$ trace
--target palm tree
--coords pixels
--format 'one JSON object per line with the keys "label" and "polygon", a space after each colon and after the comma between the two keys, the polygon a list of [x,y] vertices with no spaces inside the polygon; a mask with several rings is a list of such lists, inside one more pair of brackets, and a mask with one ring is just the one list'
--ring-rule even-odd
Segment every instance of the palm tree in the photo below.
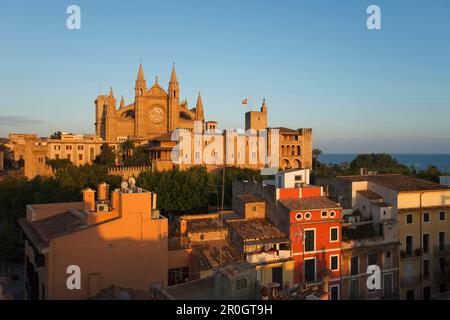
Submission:
{"label": "palm tree", "polygon": [[125,159],[128,159],[131,155],[131,151],[136,148],[135,147],[134,142],[128,139],[129,140],[127,140],[121,144],[123,154],[125,155]]}
{"label": "palm tree", "polygon": [[313,158],[315,161],[315,165],[316,169],[315,167],[316,174],[317,176],[318,161],[318,157],[322,154],[322,150],[321,150],[317,148],[314,148],[312,152]]}

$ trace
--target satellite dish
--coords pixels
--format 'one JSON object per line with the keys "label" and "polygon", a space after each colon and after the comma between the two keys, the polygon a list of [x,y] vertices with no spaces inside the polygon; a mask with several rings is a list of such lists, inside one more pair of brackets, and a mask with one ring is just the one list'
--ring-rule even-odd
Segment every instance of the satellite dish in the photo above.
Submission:
{"label": "satellite dish", "polygon": [[121,188],[124,189],[128,189],[128,183],[125,181],[124,180],[121,184]]}
{"label": "satellite dish", "polygon": [[131,177],[128,179],[128,181],[129,185],[133,188],[135,186],[136,182],[135,178]]}

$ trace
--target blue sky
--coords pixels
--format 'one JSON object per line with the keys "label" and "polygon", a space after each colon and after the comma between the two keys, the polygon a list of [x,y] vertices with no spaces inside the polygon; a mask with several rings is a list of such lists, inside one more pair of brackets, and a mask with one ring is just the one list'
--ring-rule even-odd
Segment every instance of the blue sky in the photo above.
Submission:
{"label": "blue sky", "polygon": [[[123,93],[127,103],[131,102],[139,62],[142,58],[147,83],[152,83],[156,74],[161,84],[167,86],[173,61],[176,65],[181,93],[194,106],[197,94],[201,90],[207,119],[219,121],[222,128],[240,128],[244,126],[244,109],[239,102],[248,97],[256,109],[266,97],[269,109],[269,126],[313,127],[314,145],[327,153],[346,152],[450,153],[450,2],[446,0],[422,1],[382,1],[378,0],[314,1],[126,1],[16,1],[2,1],[0,15],[0,136],[6,136],[10,132],[35,132],[44,136],[58,130],[85,133],[94,132],[94,101],[99,92],[106,93],[111,85],[118,100]],[[382,31],[366,29],[367,6],[375,3],[381,7]],[[71,3],[81,7],[81,30],[67,30],[66,25],[66,9]]]}

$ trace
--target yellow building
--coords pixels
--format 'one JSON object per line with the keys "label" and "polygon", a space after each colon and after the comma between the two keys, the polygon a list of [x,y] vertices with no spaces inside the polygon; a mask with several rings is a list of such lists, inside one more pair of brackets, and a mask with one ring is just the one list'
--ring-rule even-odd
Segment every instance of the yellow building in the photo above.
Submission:
{"label": "yellow building", "polygon": [[396,220],[395,235],[401,243],[399,250],[399,287],[400,299],[428,299],[433,295],[450,290],[450,188],[433,182],[406,176],[393,174],[349,176],[335,178],[330,187],[330,192],[339,197],[344,208],[356,210],[361,214],[363,219],[369,219],[377,223],[390,220]]}

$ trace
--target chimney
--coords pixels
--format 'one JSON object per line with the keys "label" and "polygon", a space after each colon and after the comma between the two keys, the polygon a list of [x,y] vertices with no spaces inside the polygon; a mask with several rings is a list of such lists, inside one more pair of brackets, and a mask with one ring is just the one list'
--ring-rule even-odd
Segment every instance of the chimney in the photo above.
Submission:
{"label": "chimney", "polygon": [[156,193],[152,193],[152,209],[155,210],[156,210],[157,196],[157,194]]}
{"label": "chimney", "polygon": [[89,212],[95,212],[95,191],[89,188],[87,188],[82,191],[83,197],[84,211]]}
{"label": "chimney", "polygon": [[180,225],[180,235],[182,236],[186,233],[187,229],[187,221],[184,219],[182,219],[179,221]]}
{"label": "chimney", "polygon": [[118,209],[119,201],[119,190],[121,189],[115,189],[111,194],[111,205],[113,209]]}
{"label": "chimney", "polygon": [[109,185],[104,182],[98,185],[98,201],[104,201],[108,200],[109,186]]}

